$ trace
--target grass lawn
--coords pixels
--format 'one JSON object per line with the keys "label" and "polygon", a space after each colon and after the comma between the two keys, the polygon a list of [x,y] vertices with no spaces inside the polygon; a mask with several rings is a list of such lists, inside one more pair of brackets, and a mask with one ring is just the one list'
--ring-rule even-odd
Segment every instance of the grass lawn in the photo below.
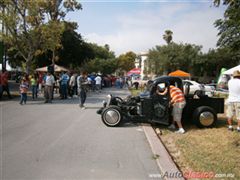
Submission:
{"label": "grass lawn", "polygon": [[134,88],[129,88],[130,91],[132,96],[136,96],[140,94],[142,91],[143,93],[143,89],[139,89],[137,90]]}
{"label": "grass lawn", "polygon": [[232,132],[228,131],[226,127],[226,119],[223,117],[219,117],[218,124],[216,128],[204,129],[198,129],[197,127],[189,125],[185,127],[187,131],[186,133],[182,135],[176,134],[163,126],[157,127],[162,130],[162,134],[160,137],[163,142],[180,169],[183,173],[196,172],[212,172],[223,178],[215,178],[217,179],[227,179],[226,175],[227,176],[235,176],[228,179],[240,179],[240,133],[236,132],[237,131]]}
{"label": "grass lawn", "polygon": [[[235,131],[231,132],[227,130],[227,124],[225,114],[218,115],[218,122],[215,128],[204,129],[200,129],[193,125],[185,125],[186,133],[184,134],[176,134],[166,128],[168,127],[159,125],[154,127],[155,129],[159,128],[161,131],[160,139],[162,140],[169,152],[180,169],[184,173],[199,173],[197,172],[206,173],[212,173],[219,177],[210,179],[240,179],[240,133]],[[132,95],[137,95],[141,90],[131,90]],[[236,120],[235,122],[235,128],[236,126]]]}

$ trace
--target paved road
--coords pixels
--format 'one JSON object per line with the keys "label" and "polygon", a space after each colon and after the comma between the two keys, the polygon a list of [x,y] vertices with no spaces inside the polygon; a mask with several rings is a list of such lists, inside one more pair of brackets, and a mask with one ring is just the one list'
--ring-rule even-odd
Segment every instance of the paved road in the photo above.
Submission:
{"label": "paved road", "polygon": [[[25,105],[18,105],[18,99],[10,101],[4,101],[0,102],[1,138],[1,175],[0,179],[6,180],[25,179],[109,179],[151,179],[151,174],[160,174],[159,169],[154,158],[151,150],[141,126],[130,124],[124,126],[126,127],[112,128],[107,127],[100,121],[100,116],[96,114],[96,107],[100,106],[102,101],[108,92],[106,90],[99,95],[90,94],[86,104],[89,108],[82,110],[78,107],[78,98],[63,100],[54,100],[52,104],[44,104],[43,100],[37,101],[30,101]],[[127,91],[121,91],[112,89],[108,89],[115,94],[126,95]]]}

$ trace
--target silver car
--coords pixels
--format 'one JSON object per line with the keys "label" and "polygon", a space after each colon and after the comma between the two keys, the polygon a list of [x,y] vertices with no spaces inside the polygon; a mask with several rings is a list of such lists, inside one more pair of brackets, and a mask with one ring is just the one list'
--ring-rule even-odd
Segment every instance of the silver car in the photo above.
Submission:
{"label": "silver car", "polygon": [[183,80],[183,83],[184,87],[189,86],[189,94],[193,94],[194,95],[197,91],[202,90],[200,91],[206,92],[204,93],[210,97],[212,97],[214,93],[215,89],[213,86],[210,86],[198,83],[198,82],[190,80]]}

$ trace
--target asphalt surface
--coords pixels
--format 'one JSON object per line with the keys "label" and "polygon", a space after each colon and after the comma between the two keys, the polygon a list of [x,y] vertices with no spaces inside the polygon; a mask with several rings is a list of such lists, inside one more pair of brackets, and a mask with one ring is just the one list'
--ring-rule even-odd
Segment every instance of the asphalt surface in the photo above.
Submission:
{"label": "asphalt surface", "polygon": [[94,93],[90,93],[86,102],[87,109],[83,110],[79,108],[77,98],[62,100],[56,98],[52,104],[44,104],[42,99],[35,101],[28,101],[26,105],[19,105],[19,97],[9,101],[5,100],[0,102],[1,138],[1,155],[0,159],[1,165],[0,179],[6,180],[25,179],[110,179],[152,179],[158,177],[160,171],[143,130],[141,126],[134,124],[127,124],[122,127],[116,128],[110,128],[105,126],[101,121],[100,116],[96,114],[97,108],[101,106],[102,101],[109,92],[125,97],[129,92],[125,90],[111,89],[106,88],[103,93],[98,94]]}

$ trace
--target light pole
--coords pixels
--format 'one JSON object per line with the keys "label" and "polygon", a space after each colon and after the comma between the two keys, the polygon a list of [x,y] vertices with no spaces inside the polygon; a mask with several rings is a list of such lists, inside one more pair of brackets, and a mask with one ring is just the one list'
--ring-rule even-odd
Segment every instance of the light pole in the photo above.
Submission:
{"label": "light pole", "polygon": [[[1,36],[0,45],[0,62],[3,66],[3,62],[4,50],[3,39]],[[1,22],[1,33],[2,35],[4,30],[3,23],[3,19]],[[3,12],[3,8],[1,8],[2,14]]]}
{"label": "light pole", "polygon": [[[5,32],[6,31],[4,26],[5,26],[3,21],[3,17],[1,23],[1,32],[2,36],[0,42],[0,60],[2,65],[2,69],[3,69],[5,68],[6,70],[6,56],[7,58],[6,53],[6,49],[4,45],[3,36]],[[5,10],[4,6],[1,6],[1,12],[3,16],[5,14]]]}

